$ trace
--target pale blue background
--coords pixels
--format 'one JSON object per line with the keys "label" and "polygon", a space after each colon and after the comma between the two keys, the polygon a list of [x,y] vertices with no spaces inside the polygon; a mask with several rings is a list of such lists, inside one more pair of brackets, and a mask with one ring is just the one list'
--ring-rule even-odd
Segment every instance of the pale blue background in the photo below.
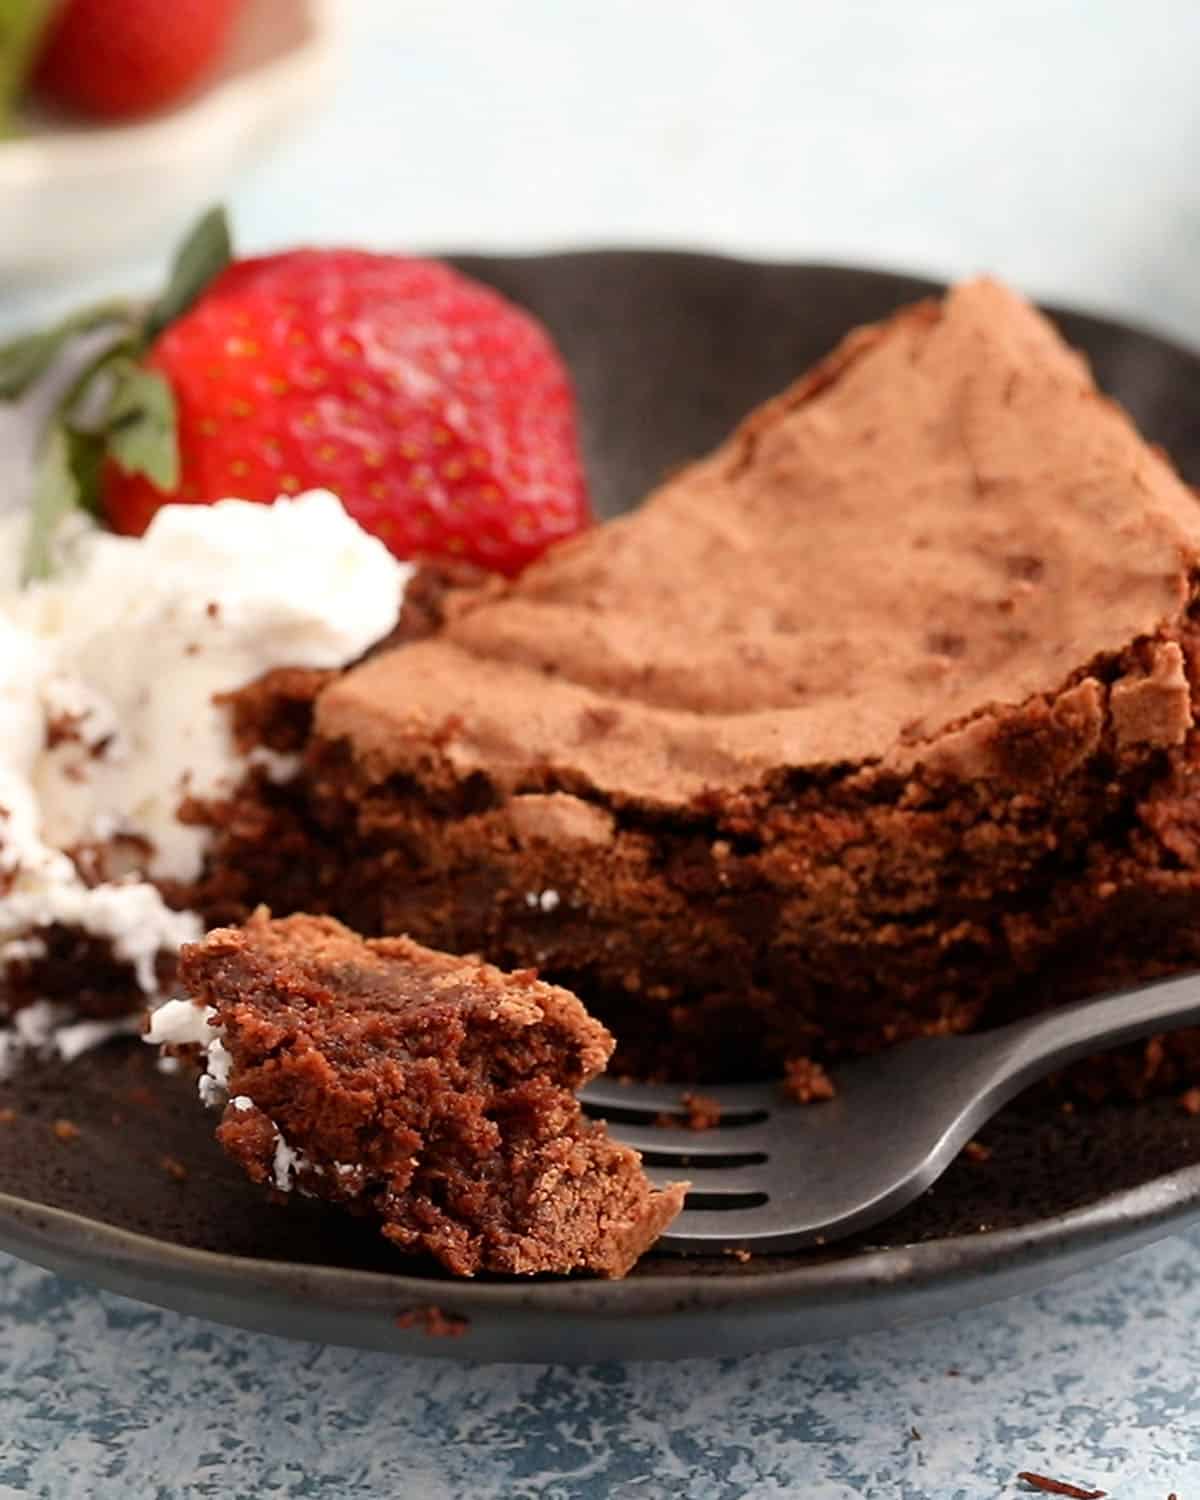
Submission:
{"label": "pale blue background", "polygon": [[[244,248],[334,239],[386,246],[531,249],[612,242],[699,245],[764,256],[851,259],[952,276],[989,268],[1034,293],[1131,317],[1200,345],[1199,6],[1195,0],[908,0],[908,4],[809,0],[337,0],[346,31],[339,96],[231,194]],[[845,1500],[984,1500],[1019,1492],[1013,1475],[1026,1466],[1102,1487],[1120,1500],[1187,1500],[1200,1492],[1200,1232],[1176,1238],[1039,1295],[906,1334],[724,1363],[566,1369],[463,1369],[283,1343],[156,1312],[0,1261],[0,1496],[111,1496],[549,1497]],[[4,290],[0,326],[12,326],[79,296],[80,287]],[[98,274],[95,284],[145,286],[155,271],[147,262]]]}

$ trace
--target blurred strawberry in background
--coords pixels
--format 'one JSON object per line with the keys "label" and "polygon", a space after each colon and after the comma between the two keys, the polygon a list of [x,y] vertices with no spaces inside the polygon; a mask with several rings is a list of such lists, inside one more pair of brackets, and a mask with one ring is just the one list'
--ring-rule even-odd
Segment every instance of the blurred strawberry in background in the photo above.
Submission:
{"label": "blurred strawberry in background", "polygon": [[144,258],[162,247],[232,182],[238,172],[310,122],[314,110],[333,92],[335,38],[354,7],[331,0],[0,0],[0,292],[18,281],[38,286],[71,271],[93,275],[106,263]]}
{"label": "blurred strawberry in background", "polygon": [[50,18],[32,73],[33,89],[56,104],[90,116],[116,120],[137,117],[174,102],[212,69],[226,44],[242,0],[63,0]]}
{"label": "blurred strawberry in background", "polygon": [[0,136],[10,127],[13,109],[26,90],[63,108],[91,118],[114,121],[136,118],[173,103],[212,71],[225,48],[243,0],[0,0]]}

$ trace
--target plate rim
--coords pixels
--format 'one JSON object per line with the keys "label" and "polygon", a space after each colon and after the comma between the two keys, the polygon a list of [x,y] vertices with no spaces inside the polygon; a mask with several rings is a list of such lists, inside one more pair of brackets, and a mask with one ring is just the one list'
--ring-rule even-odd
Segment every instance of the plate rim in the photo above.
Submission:
{"label": "plate rim", "polygon": [[327,1305],[420,1302],[452,1303],[468,1312],[517,1307],[600,1320],[631,1316],[674,1314],[739,1304],[801,1306],[811,1297],[864,1295],[901,1286],[912,1292],[1003,1269],[1014,1261],[1038,1262],[1099,1242],[1114,1246],[1126,1239],[1142,1242],[1171,1234],[1200,1213],[1200,1167],[1198,1163],[1026,1225],[862,1250],[844,1257],[807,1257],[797,1266],[745,1275],[707,1275],[683,1272],[611,1280],[588,1278],[509,1280],[456,1279],[237,1255],[179,1244],[17,1195],[0,1192],[0,1249],[21,1256],[31,1242],[45,1244],[83,1262],[93,1252],[125,1271],[153,1270],[193,1285],[198,1275],[226,1280],[242,1288],[256,1280],[273,1293],[293,1292],[302,1281],[309,1296],[320,1289],[332,1294]]}

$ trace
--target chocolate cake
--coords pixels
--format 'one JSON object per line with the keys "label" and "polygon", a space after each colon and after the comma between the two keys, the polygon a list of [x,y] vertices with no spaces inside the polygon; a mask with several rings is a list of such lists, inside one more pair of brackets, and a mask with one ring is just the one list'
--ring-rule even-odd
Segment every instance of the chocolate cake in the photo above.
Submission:
{"label": "chocolate cake", "polygon": [[1163,457],[1149,448],[1042,316],[1002,286],[979,280],[850,335],[822,364],[752,416],[713,454],[673,476],[635,513],[554,550],[516,581],[451,588],[428,615],[424,633],[327,682],[288,722],[312,713],[302,777],[288,789],[254,785],[222,812],[204,900],[225,915],[257,900],[333,913],[359,929],[532,967],[578,991],[619,1037],[618,1068],[688,1078],[745,1075],[995,1022],[1101,988],[1200,961],[1196,578],[1200,507]]}
{"label": "chocolate cake", "polygon": [[524,973],[506,974],[478,960],[453,958],[401,938],[365,942],[333,920],[300,915],[275,922],[259,911],[243,929],[216,930],[181,953],[182,984],[208,1010],[210,1094],[219,1085],[229,1093],[217,1139],[253,1180],[283,1191],[291,1188],[378,1219],[383,1234],[404,1252],[430,1255],[455,1274],[588,1271],[603,1276],[622,1276],[679,1210],[685,1187],[650,1188],[636,1152],[609,1139],[603,1125],[585,1119],[573,1092],[605,1066],[613,1041],[574,996]]}

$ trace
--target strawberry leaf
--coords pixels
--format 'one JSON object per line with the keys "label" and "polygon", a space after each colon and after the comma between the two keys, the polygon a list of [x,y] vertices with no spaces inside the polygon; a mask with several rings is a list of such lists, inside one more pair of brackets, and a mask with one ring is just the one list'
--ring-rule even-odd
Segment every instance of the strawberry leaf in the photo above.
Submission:
{"label": "strawberry leaf", "polygon": [[68,426],[65,430],[68,442],[70,467],[76,482],[78,507],[98,518],[101,516],[101,472],[105,454],[104,438],[97,433]]}
{"label": "strawberry leaf", "polygon": [[105,370],[113,385],[102,427],[106,452],[126,473],[144,473],[161,491],[172,492],[179,483],[180,461],[176,427],[176,404],[170,384],[160,375],[123,357],[112,361]]}
{"label": "strawberry leaf", "polygon": [[0,138],[13,133],[12,115],[38,51],[39,45],[52,19],[58,0],[0,0]]}
{"label": "strawberry leaf", "polygon": [[60,346],[53,330],[21,336],[0,347],[0,399],[11,400],[19,396],[47,370]]}
{"label": "strawberry leaf", "polygon": [[208,285],[232,260],[232,239],[225,210],[219,205],[209,210],[191,230],[176,253],[167,287],[149,310],[144,324],[144,338],[148,345],[169,324],[184,314],[194,303]]}
{"label": "strawberry leaf", "polygon": [[111,326],[132,325],[133,311],[128,302],[118,300],[103,303],[73,314],[47,330],[22,336],[0,346],[0,400],[8,401],[17,399],[45,374],[70,342],[79,335]]}
{"label": "strawberry leaf", "polygon": [[[92,349],[57,400],[36,463],[29,536],[23,566],[24,581],[48,576],[53,563],[53,535],[64,514],[79,507],[100,515],[103,464],[109,459],[127,472],[142,474],[168,494],[179,486],[180,470],[176,404],[171,386],[161,375],[139,363],[152,340],[167,324],[187,311],[211,281],[232,259],[229,228],[223,209],[211,209],[189,234],[176,256],[169,286],[144,316],[129,301],[109,302],[70,316],[45,332],[29,334],[0,346],[0,400],[16,400],[38,381],[77,335],[109,328],[111,336]],[[6,1],[0,0],[0,22]]]}
{"label": "strawberry leaf", "polygon": [[37,461],[31,507],[31,520],[23,566],[23,581],[45,578],[50,575],[53,535],[62,518],[79,505],[80,493],[75,471],[71,461],[71,444],[67,429],[56,421],[48,430]]}

